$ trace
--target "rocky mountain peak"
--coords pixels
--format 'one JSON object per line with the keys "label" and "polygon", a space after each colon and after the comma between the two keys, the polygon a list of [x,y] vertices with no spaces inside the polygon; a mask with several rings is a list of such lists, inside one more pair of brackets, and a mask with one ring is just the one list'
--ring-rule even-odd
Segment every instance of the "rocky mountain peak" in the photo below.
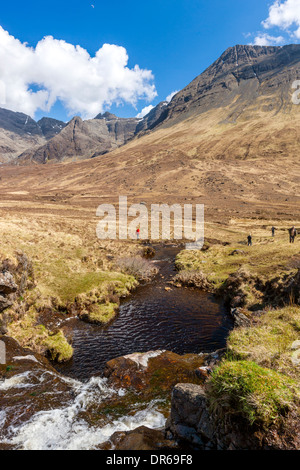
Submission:
{"label": "rocky mountain peak", "polygon": [[260,96],[265,97],[266,101],[265,106],[269,106],[268,97],[276,90],[277,94],[272,106],[277,109],[283,104],[289,106],[291,101],[290,94],[292,82],[300,78],[300,45],[290,45],[282,47],[266,46],[237,45],[229,48],[209,67],[200,75],[196,77],[193,81],[176,95],[168,105],[164,114],[164,119],[160,119],[159,124],[173,119],[182,120],[193,114],[201,114],[215,108],[223,108],[228,106],[232,103],[236,103],[237,113],[240,113],[241,102],[244,109]]}
{"label": "rocky mountain peak", "polygon": [[94,119],[99,119],[112,120],[116,120],[118,119],[116,115],[109,112],[104,112],[106,113],[102,114],[101,113],[97,115]]}
{"label": "rocky mountain peak", "polygon": [[41,130],[44,137],[48,140],[52,138],[59,133],[59,132],[66,127],[66,123],[52,118],[45,117],[41,119],[40,119],[37,123]]}

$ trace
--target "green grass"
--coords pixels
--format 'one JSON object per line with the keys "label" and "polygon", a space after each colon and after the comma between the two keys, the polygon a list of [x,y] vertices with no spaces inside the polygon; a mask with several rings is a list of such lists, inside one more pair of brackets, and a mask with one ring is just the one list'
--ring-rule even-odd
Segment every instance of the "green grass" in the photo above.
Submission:
{"label": "green grass", "polygon": [[[284,273],[291,270],[288,265],[292,256],[299,253],[299,244],[290,245],[285,237],[278,239],[273,239],[260,237],[256,239],[255,243],[251,248],[237,243],[233,243],[229,246],[217,245],[213,245],[205,252],[197,250],[184,250],[177,255],[176,262],[176,266],[179,271],[200,271],[204,273],[209,281],[213,283],[216,289],[220,287],[230,274],[235,272],[242,267],[252,275],[265,281],[276,276],[280,276]],[[235,250],[240,250],[245,253],[231,256],[231,253]]]}
{"label": "green grass", "polygon": [[242,328],[236,329],[231,332],[227,341],[230,356],[239,359],[245,359],[253,361],[262,366],[271,368],[284,373],[300,381],[300,369],[294,366],[291,359],[292,355],[291,346],[294,341],[300,340],[300,332],[299,328],[300,322],[300,308],[295,306],[291,306],[276,310],[269,310],[261,317],[257,323],[248,328]]}
{"label": "green grass", "polygon": [[108,304],[104,304],[96,305],[93,311],[92,311],[87,314],[88,320],[93,323],[99,324],[103,324],[103,325],[107,324],[114,319],[117,313],[118,309],[118,304],[114,303],[106,303]]}
{"label": "green grass", "polygon": [[50,356],[53,361],[61,362],[65,362],[69,360],[73,357],[73,349],[71,345],[67,341],[62,331],[59,331],[57,334],[49,336],[42,342]]}
{"label": "green grass", "polygon": [[27,313],[19,319],[14,321],[8,325],[8,334],[19,342],[22,346],[31,348],[41,354],[49,354],[52,360],[59,362],[65,362],[71,359],[73,355],[73,349],[66,339],[64,334],[61,330],[57,333],[53,335],[44,325],[37,325],[36,323],[37,313],[32,306]]}
{"label": "green grass", "polygon": [[78,273],[67,270],[63,265],[63,261],[57,261],[57,263],[62,265],[60,270],[57,269],[54,276],[50,279],[48,278],[47,286],[48,294],[52,293],[60,299],[62,303],[74,301],[75,297],[80,294],[89,292],[96,288],[105,291],[109,283],[115,283],[117,288],[122,292],[122,289],[126,289],[126,285],[130,289],[134,284],[134,280],[132,276],[127,276],[123,274],[115,272],[102,271],[82,272]]}
{"label": "green grass", "polygon": [[286,415],[287,412],[299,405],[299,384],[282,374],[270,369],[264,368],[253,362],[247,361],[224,361],[219,367],[214,370],[209,383],[209,397],[212,408],[222,409],[224,413],[240,414],[252,425],[256,423],[267,427],[271,424],[276,422]]}

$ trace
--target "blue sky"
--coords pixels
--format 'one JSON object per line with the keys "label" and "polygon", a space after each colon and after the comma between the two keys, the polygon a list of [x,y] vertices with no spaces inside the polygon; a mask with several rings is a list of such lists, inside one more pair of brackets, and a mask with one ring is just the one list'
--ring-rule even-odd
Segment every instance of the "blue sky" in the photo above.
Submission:
{"label": "blue sky", "polygon": [[[163,100],[172,92],[183,88],[221,55],[224,50],[231,46],[252,43],[261,33],[267,42],[276,44],[298,42],[297,37],[291,38],[290,26],[297,24],[297,18],[288,23],[270,21],[267,29],[260,24],[268,18],[272,1],[254,0],[247,2],[236,0],[155,0],[149,2],[135,1],[72,0],[44,2],[34,0],[28,1],[2,2],[0,14],[0,26],[13,37],[33,48],[46,36],[53,36],[54,39],[63,40],[72,45],[79,45],[93,57],[105,43],[124,47],[129,57],[128,66],[131,70],[137,63],[141,69],[152,71],[153,79],[146,79],[155,86],[157,97],[147,88],[148,100],[138,98],[134,105],[127,103],[120,97],[105,105],[103,110],[108,109],[122,117],[136,116],[147,105],[154,105]],[[54,103],[49,111],[35,110],[35,119],[46,115],[67,121],[76,108],[76,102],[71,110],[53,97]],[[34,85],[32,91],[44,90],[44,85]],[[287,0],[281,3],[297,2],[299,7],[299,0]],[[128,90],[124,90],[123,96],[127,96]],[[89,114],[94,111],[90,105]],[[80,93],[77,88],[74,93]]]}

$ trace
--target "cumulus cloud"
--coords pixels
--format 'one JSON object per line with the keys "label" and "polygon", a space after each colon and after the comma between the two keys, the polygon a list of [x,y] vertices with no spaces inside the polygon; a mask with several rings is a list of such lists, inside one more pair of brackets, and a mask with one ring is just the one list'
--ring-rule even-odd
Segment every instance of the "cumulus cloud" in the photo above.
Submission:
{"label": "cumulus cloud", "polygon": [[154,106],[153,105],[149,105],[149,106],[143,108],[141,112],[135,117],[140,118],[142,118],[148,114],[153,108],[154,110]]}
{"label": "cumulus cloud", "polygon": [[172,99],[179,91],[177,90],[175,91],[174,91],[167,96],[165,100],[166,101],[169,103]]}
{"label": "cumulus cloud", "polygon": [[275,27],[278,27],[284,30],[289,30],[289,28],[293,28],[289,32],[290,36],[293,36],[300,40],[300,0],[287,0],[283,1],[277,0],[269,7],[269,15],[267,19],[262,23],[265,28],[268,29]]}
{"label": "cumulus cloud", "polygon": [[268,35],[269,34],[263,33],[259,33],[255,38],[253,43],[251,44],[255,45],[264,46],[278,45],[283,44],[284,40],[285,39],[281,36],[277,37]]}
{"label": "cumulus cloud", "polygon": [[133,68],[128,67],[128,56],[125,48],[117,45],[105,44],[99,49],[93,58],[83,47],[73,45],[61,40],[57,40],[50,36],[44,38],[33,48],[13,37],[0,26],[0,81],[5,90],[6,102],[0,105],[14,111],[20,111],[33,116],[38,109],[49,111],[55,102],[61,100],[69,114],[79,113],[85,118],[93,117],[108,108],[113,104],[119,105],[125,103],[135,106],[139,99],[151,101],[157,96],[152,72],[141,68],[137,65]]}

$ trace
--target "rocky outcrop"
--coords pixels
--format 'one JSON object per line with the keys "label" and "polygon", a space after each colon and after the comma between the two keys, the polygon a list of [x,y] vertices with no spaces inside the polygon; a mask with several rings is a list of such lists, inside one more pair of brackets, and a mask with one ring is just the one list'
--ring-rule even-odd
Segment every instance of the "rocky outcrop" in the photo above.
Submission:
{"label": "rocky outcrop", "polygon": [[1,425],[1,437],[7,433],[7,436],[11,434],[8,430],[12,425],[17,426],[27,422],[38,412],[42,410],[49,410],[57,409],[66,404],[72,399],[74,393],[71,382],[66,380],[56,372],[46,358],[29,349],[21,347],[17,341],[7,336],[0,336],[0,343],[5,345],[5,363],[0,365],[0,409],[5,411],[5,418]]}
{"label": "rocky outcrop", "polygon": [[167,115],[167,108],[168,102],[164,101],[160,103],[155,107],[142,119],[140,121],[137,126],[136,131],[136,133],[153,129],[155,127],[161,122],[162,122]]}
{"label": "rocky outcrop", "polygon": [[266,301],[271,304],[282,305],[292,302],[300,306],[300,269],[299,269],[291,274],[284,275],[283,277],[278,277],[267,282],[263,287],[264,294]]}
{"label": "rocky outcrop", "polygon": [[187,443],[200,450],[265,450],[294,449],[298,448],[299,444],[299,440],[297,436],[299,425],[299,421],[295,420],[291,417],[289,421],[292,431],[287,429],[282,429],[282,433],[280,436],[274,428],[267,431],[250,425],[241,417],[231,414],[223,414],[217,411],[211,411],[207,394],[203,386],[188,384],[179,384],[173,389],[172,398],[171,414],[166,425],[166,435],[167,439],[176,439]]}
{"label": "rocky outcrop", "polygon": [[25,114],[11,111],[6,109],[0,108],[0,128],[7,131],[20,136],[27,136],[29,135],[34,136],[38,136],[42,137],[42,133],[41,129],[37,123],[29,116]]}
{"label": "rocky outcrop", "polygon": [[[206,70],[175,96],[164,111],[164,119],[157,122],[166,124],[171,120],[181,121],[194,114],[204,113],[215,108],[231,105],[226,123],[235,123],[238,117],[247,113],[247,107],[258,97],[265,97],[264,110],[280,111],[283,107],[290,109],[292,105],[290,95],[290,91],[293,81],[298,79],[300,71],[300,45],[290,45],[282,47],[275,47],[243,45],[237,45],[228,49]],[[273,89],[281,89],[276,99],[272,99]]]}
{"label": "rocky outcrop", "polygon": [[5,311],[13,305],[16,300],[18,295],[22,295],[26,287],[32,287],[34,283],[33,276],[32,266],[26,255],[21,252],[16,252],[17,264],[15,264],[8,259],[3,260],[0,264],[0,334],[7,334],[7,323],[9,319]]}
{"label": "rocky outcrop", "polygon": [[124,432],[117,432],[112,435],[109,441],[101,445],[100,450],[134,451],[145,451],[154,450],[159,451],[177,449],[178,447],[177,442],[165,439],[164,430],[156,430],[150,429],[144,426],[142,426],[132,431]]}
{"label": "rocky outcrop", "polygon": [[41,130],[43,135],[47,141],[54,137],[58,134],[65,128],[67,124],[65,122],[51,118],[47,118],[45,117],[40,120],[37,123]]}
{"label": "rocky outcrop", "polygon": [[219,290],[219,294],[224,298],[226,304],[230,305],[231,308],[234,309],[246,306],[247,302],[248,290],[248,286],[254,284],[254,280],[250,273],[246,270],[244,268],[240,268],[239,270],[229,276]]}
{"label": "rocky outcrop", "polygon": [[143,396],[153,398],[156,396],[164,396],[169,395],[172,388],[179,381],[199,384],[203,383],[203,378],[198,376],[197,371],[204,363],[204,357],[200,355],[192,354],[181,356],[168,351],[152,351],[145,353],[136,353],[114,359],[108,362],[104,374],[111,385],[118,387],[129,389],[135,392],[143,392]]}
{"label": "rocky outcrop", "polygon": [[11,273],[9,272],[3,272],[1,273],[0,274],[0,294],[3,295],[9,295],[17,291],[18,288]]}
{"label": "rocky outcrop", "polygon": [[26,149],[31,148],[35,148],[43,144],[45,140],[41,129],[35,121],[31,117],[24,114],[0,108],[0,163],[8,163],[18,156],[22,152]]}
{"label": "rocky outcrop", "polygon": [[0,163],[8,163],[13,160],[19,155],[25,151],[36,149],[61,132],[61,131],[66,125],[64,122],[50,118],[43,118],[37,122],[28,115],[0,108]]}
{"label": "rocky outcrop", "polygon": [[249,316],[249,311],[241,308],[231,308],[230,311],[232,317],[234,322],[234,326],[237,327],[245,327],[250,326],[251,322],[251,320]]}
{"label": "rocky outcrop", "polygon": [[75,117],[63,128],[59,134],[54,136],[48,143],[33,151],[27,151],[20,155],[18,159],[18,163],[28,163],[33,162],[37,163],[60,162],[70,160],[76,160],[92,158],[106,153],[122,145],[134,136],[138,120],[136,119],[120,119],[111,114],[98,115],[95,119],[83,121],[80,117]]}

